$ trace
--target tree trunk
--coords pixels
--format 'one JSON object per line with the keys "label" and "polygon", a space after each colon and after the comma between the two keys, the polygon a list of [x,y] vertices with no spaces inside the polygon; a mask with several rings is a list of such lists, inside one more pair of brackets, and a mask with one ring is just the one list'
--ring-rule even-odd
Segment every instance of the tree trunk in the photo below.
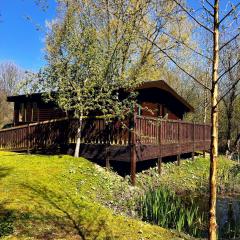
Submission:
{"label": "tree trunk", "polygon": [[207,96],[207,89],[204,89],[204,113],[203,122],[206,123],[207,121],[207,105],[208,101]]}
{"label": "tree trunk", "polygon": [[230,154],[231,150],[231,139],[232,123],[232,113],[233,109],[230,109],[232,110],[228,109],[230,110],[229,112],[227,115],[227,144],[226,153]]}
{"label": "tree trunk", "polygon": [[211,132],[211,138],[210,161],[210,175],[209,182],[210,188],[209,211],[209,240],[217,240],[217,232],[216,211],[217,189],[217,167],[218,145],[218,110],[217,106],[218,96],[218,76],[219,54],[219,0],[214,0],[214,21],[213,44],[213,61],[212,78],[211,101],[211,125],[212,123]]}
{"label": "tree trunk", "polygon": [[75,150],[74,157],[78,158],[79,156],[80,151],[81,139],[82,126],[83,120],[83,115],[81,112],[79,119],[79,126],[77,130],[77,137]]}
{"label": "tree trunk", "polygon": [[227,106],[227,150],[230,154],[231,150],[231,144],[232,128],[232,123],[233,117],[234,105],[235,95],[235,91],[236,91],[234,87],[233,89],[230,96],[228,105]]}

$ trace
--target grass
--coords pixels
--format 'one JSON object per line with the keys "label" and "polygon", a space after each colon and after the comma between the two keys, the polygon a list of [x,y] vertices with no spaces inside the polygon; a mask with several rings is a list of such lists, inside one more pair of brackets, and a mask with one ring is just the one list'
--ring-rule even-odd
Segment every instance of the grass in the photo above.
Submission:
{"label": "grass", "polygon": [[[162,185],[171,189],[177,193],[184,193],[188,192],[204,194],[207,193],[209,186],[209,165],[210,167],[209,157],[204,158],[200,157],[196,157],[194,161],[190,160],[182,160],[180,166],[178,166],[174,163],[167,163],[163,164],[162,169],[162,174],[160,178],[157,172],[157,168],[150,169],[138,174],[138,184],[140,188],[157,188],[157,186]],[[240,166],[235,162],[224,157],[223,155],[218,158],[218,194],[240,194]]]}
{"label": "grass", "polygon": [[114,193],[115,184],[121,189],[127,187],[131,190],[131,186],[122,180],[122,178],[95,165],[83,158],[76,159],[69,156],[53,156],[29,155],[6,152],[0,152],[0,235],[2,239],[143,239],[179,239],[175,233],[160,227],[151,225],[116,213],[102,204],[107,199],[111,201],[115,200]]}

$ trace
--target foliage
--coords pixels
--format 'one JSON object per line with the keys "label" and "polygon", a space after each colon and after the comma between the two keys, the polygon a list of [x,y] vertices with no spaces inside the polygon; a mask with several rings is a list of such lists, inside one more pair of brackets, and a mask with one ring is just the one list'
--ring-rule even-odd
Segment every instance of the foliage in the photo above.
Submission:
{"label": "foliage", "polygon": [[[134,0],[102,1],[69,1],[66,0],[57,2],[58,10],[57,18],[48,24],[49,28],[46,38],[46,52],[47,66],[40,74],[41,82],[40,86],[47,94],[50,99],[56,101],[60,107],[67,111],[74,111],[77,116],[81,115],[87,115],[94,110],[98,110],[105,114],[111,114],[124,116],[129,108],[129,101],[122,101],[121,96],[118,95],[120,89],[131,90],[146,80],[157,79],[162,75],[158,71],[163,68],[165,70],[164,64],[166,63],[165,58],[161,59],[161,51],[155,48],[154,43],[156,42],[164,47],[173,49],[177,47],[174,41],[167,40],[161,31],[166,28],[177,35],[179,26],[186,23],[186,19],[176,6],[172,1],[143,1],[139,2]],[[154,41],[150,44],[143,36],[145,34]],[[182,38],[187,38],[189,31],[183,31]],[[56,91],[52,97],[52,91]],[[155,16],[153,19],[153,9]]]}
{"label": "foliage", "polygon": [[[185,160],[181,161],[181,165],[177,166],[175,162],[162,163],[162,174],[160,179],[158,173],[157,168],[151,168],[141,173],[137,174],[137,182],[139,187],[145,189],[145,191],[150,188],[156,189],[162,185],[173,190],[175,192],[182,194],[187,193],[198,194],[207,193],[209,188],[208,189],[209,173],[209,158],[196,157],[194,161],[190,160]],[[240,193],[240,175],[238,172],[239,167],[237,163],[228,159],[223,156],[219,156],[219,166],[218,181],[219,185],[218,190],[219,194],[230,195],[234,193]]]}
{"label": "foliage", "polygon": [[141,197],[140,202],[139,210],[143,220],[154,223],[160,226],[177,230],[182,233],[182,231],[194,236],[198,236],[203,223],[203,216],[199,212],[197,206],[193,204],[193,201],[191,201],[190,206],[178,196],[167,188],[161,187],[155,190],[151,190]]}

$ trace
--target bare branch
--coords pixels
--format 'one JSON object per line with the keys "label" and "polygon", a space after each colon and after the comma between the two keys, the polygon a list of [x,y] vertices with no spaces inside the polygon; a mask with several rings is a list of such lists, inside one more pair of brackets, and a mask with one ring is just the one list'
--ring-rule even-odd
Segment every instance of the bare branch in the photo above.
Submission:
{"label": "bare branch", "polygon": [[210,7],[212,7],[214,9],[213,3],[212,5],[208,0],[206,0],[206,1]]}
{"label": "bare branch", "polygon": [[221,74],[217,80],[218,83],[220,79],[226,74],[231,71],[234,67],[240,63],[240,59],[238,59],[237,62],[236,62],[224,72]]}
{"label": "bare branch", "polygon": [[192,75],[186,70],[177,63],[168,53],[154,42],[152,42],[152,40],[147,37],[144,36],[144,38],[150,42],[156,47],[168,58],[181,70],[196,82],[204,88],[209,90],[210,91],[212,90],[206,86],[202,83],[196,78]]}
{"label": "bare branch", "polygon": [[234,89],[239,82],[240,81],[240,77],[239,79],[237,79],[227,91],[221,96],[216,105],[216,106],[229,94],[232,89]]}
{"label": "bare branch", "polygon": [[212,59],[207,56],[206,56],[203,54],[197,51],[182,41],[176,38],[168,33],[167,33],[163,31],[161,32],[170,38],[174,40],[178,43],[182,44],[183,45],[187,48],[194,52],[195,53],[205,58],[210,61],[212,61]]}
{"label": "bare branch", "polygon": [[202,4],[203,9],[211,16],[214,17],[214,14],[203,5]]}
{"label": "bare branch", "polygon": [[202,23],[195,18],[187,9],[180,4],[177,0],[173,0],[186,14],[187,12],[187,15],[193,19],[198,25],[202,27],[206,30],[213,34],[213,31]]}
{"label": "bare branch", "polygon": [[234,40],[240,35],[240,33],[239,33],[236,35],[228,41],[222,45],[219,49],[220,52],[225,46],[226,46]]}
{"label": "bare branch", "polygon": [[240,6],[240,1],[236,6],[232,7],[232,9],[220,20],[219,25],[233,12]]}

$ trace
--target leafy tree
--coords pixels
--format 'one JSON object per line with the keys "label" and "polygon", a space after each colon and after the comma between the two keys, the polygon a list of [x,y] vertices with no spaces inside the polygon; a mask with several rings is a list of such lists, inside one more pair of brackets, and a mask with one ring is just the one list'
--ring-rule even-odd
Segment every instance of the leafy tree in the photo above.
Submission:
{"label": "leafy tree", "polygon": [[24,75],[23,71],[15,64],[11,62],[2,62],[0,65],[0,126],[2,126],[7,123],[8,123],[12,120],[13,114],[13,106],[7,102],[6,103],[6,99],[8,95],[12,95],[18,93],[18,84],[21,82]]}
{"label": "leafy tree", "polygon": [[[48,99],[54,100],[60,107],[66,111],[74,111],[75,115],[79,120],[79,124],[75,154],[78,158],[81,139],[81,129],[83,118],[88,115],[93,111],[101,112],[105,116],[110,114],[122,118],[133,109],[134,95],[132,92],[126,99],[121,99],[118,95],[120,90],[124,90],[129,92],[149,77],[153,69],[158,76],[157,67],[159,62],[156,57],[159,51],[155,46],[144,38],[141,33],[143,32],[149,36],[154,43],[158,42],[165,48],[173,47],[169,41],[164,40],[158,28],[162,28],[175,13],[172,4],[168,5],[165,1],[161,1],[161,5],[168,8],[162,8],[162,16],[158,16],[164,22],[156,27],[155,19],[151,19],[151,14],[150,10],[154,3],[147,1],[124,0],[112,1],[74,1],[67,0],[58,2],[58,18],[49,23],[49,29],[46,40],[46,57],[48,64],[46,68],[41,72],[41,82],[42,90],[48,93]],[[53,98],[52,91],[55,92]]]}

